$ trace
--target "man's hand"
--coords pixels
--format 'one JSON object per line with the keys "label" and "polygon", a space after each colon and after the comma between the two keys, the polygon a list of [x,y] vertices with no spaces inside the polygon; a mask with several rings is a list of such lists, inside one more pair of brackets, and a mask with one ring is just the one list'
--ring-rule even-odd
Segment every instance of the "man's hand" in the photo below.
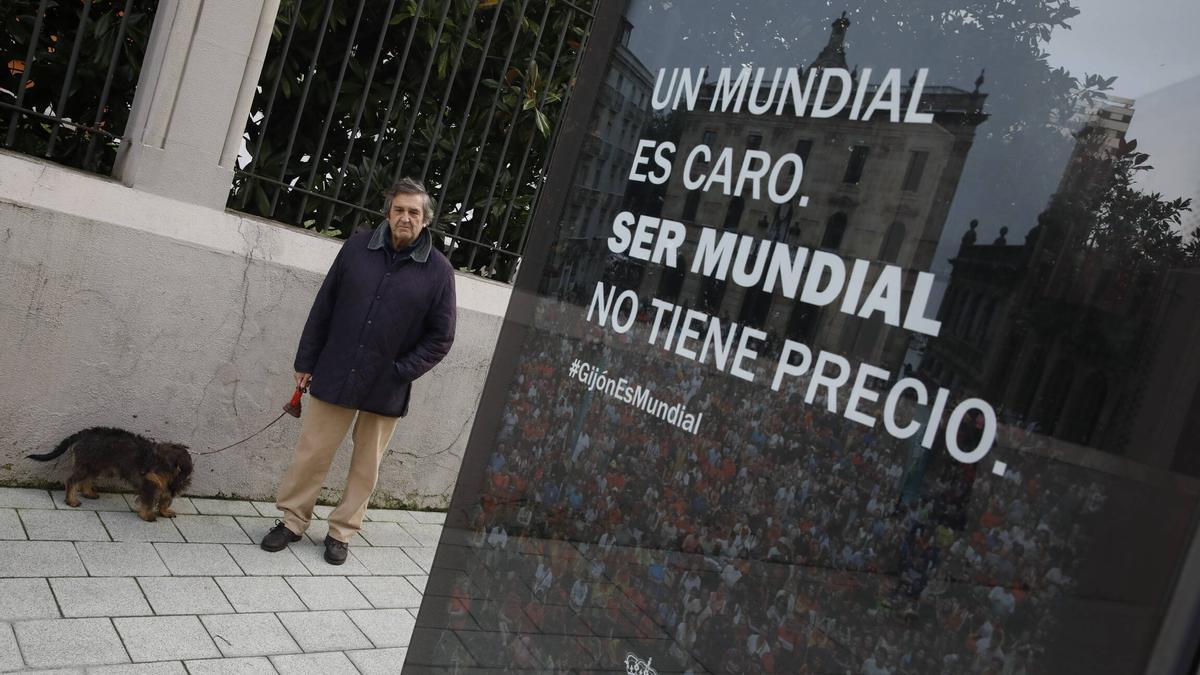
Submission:
{"label": "man's hand", "polygon": [[295,379],[297,386],[303,389],[307,388],[310,382],[311,378],[311,373],[305,373],[295,372]]}

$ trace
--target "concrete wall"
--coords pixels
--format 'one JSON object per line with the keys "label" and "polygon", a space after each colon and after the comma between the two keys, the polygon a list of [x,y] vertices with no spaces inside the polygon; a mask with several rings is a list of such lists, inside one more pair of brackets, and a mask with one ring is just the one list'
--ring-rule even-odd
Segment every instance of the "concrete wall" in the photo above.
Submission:
{"label": "concrete wall", "polygon": [[[108,425],[187,444],[196,452],[221,447],[254,432],[276,416],[294,386],[291,366],[298,337],[314,294],[340,243],[278,224],[185,203],[19,155],[0,153],[0,484],[17,485],[62,480],[68,465],[25,460],[26,453],[47,451],[69,433],[94,425]],[[401,421],[384,465],[375,502],[425,507],[447,506],[510,293],[508,286],[458,275],[459,321],[455,345],[447,360],[416,383],[410,415]],[[191,494],[271,499],[299,432],[300,422],[288,417],[252,441],[217,455],[198,457]],[[326,486],[339,491],[349,458],[348,443],[340,451]]]}

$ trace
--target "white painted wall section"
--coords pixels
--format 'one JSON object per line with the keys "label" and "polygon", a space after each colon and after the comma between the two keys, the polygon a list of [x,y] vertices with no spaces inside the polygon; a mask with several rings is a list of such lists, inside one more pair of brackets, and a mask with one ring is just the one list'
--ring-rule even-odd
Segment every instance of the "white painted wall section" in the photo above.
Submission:
{"label": "white painted wall section", "polygon": [[[67,468],[24,459],[27,453],[46,451],[71,432],[94,425],[117,426],[154,437],[186,443],[197,452],[220,447],[248,435],[275,417],[293,388],[291,363],[308,308],[341,242],[287,226],[190,203],[15,154],[0,152],[0,484],[58,482]],[[415,384],[411,414],[401,421],[383,467],[375,503],[433,507],[447,506],[511,291],[506,285],[458,274],[459,323],[455,345],[447,360]],[[287,417],[258,438],[224,453],[198,458],[192,494],[271,499],[298,437],[300,422]],[[350,451],[346,443],[329,475],[327,498],[336,498],[344,479]]]}

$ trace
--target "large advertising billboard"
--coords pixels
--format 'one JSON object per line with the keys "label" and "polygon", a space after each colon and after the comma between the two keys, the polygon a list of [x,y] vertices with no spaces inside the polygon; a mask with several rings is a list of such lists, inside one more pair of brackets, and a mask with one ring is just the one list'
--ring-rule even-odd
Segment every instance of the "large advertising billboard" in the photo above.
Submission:
{"label": "large advertising billboard", "polygon": [[[1200,247],[1191,197],[1200,196],[1200,131],[1181,111],[1200,99],[1200,58],[1150,68],[1170,45],[1189,44],[1172,17],[1196,14],[1185,0],[1157,0],[1128,18],[1118,3],[864,2],[843,6],[755,0],[602,2],[535,219],[536,223],[406,659],[405,672],[686,673],[1166,673],[1195,654],[1195,606],[1188,569],[1200,491]],[[1092,11],[1102,23],[1157,16],[1154,29],[1103,42],[1062,37]]]}

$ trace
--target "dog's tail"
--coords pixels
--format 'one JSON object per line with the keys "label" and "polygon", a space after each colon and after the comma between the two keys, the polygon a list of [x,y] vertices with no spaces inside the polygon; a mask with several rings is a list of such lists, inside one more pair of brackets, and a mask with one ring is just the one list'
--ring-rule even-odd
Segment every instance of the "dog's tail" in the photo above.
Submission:
{"label": "dog's tail", "polygon": [[86,433],[86,430],[75,433],[63,440],[59,444],[53,451],[43,454],[28,454],[27,458],[39,461],[49,461],[62,455],[72,448],[73,444]]}

